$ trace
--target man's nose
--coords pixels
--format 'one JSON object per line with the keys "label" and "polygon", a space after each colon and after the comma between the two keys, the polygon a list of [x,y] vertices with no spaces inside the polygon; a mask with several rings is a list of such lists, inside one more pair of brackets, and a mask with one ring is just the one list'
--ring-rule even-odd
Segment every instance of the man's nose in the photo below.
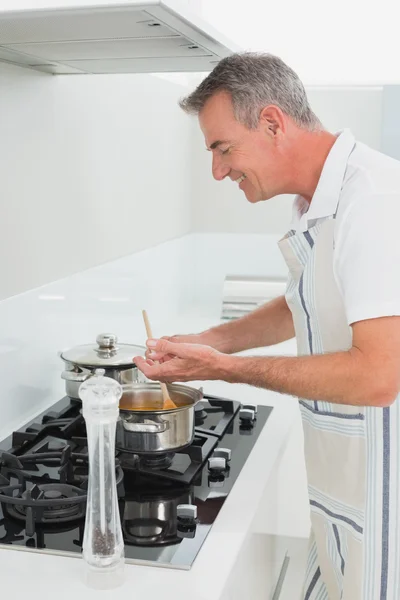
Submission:
{"label": "man's nose", "polygon": [[212,167],[212,172],[213,176],[217,181],[221,181],[222,180],[228,175],[230,171],[230,167],[228,165],[224,164],[220,157],[219,157],[215,155],[213,156]]}

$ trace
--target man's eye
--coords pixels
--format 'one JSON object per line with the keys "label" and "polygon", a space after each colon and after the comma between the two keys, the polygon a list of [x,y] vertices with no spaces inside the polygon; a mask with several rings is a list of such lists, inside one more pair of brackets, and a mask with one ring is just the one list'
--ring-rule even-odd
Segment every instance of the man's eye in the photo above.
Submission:
{"label": "man's eye", "polygon": [[228,154],[230,150],[230,147],[226,148],[225,150],[221,150],[221,154]]}

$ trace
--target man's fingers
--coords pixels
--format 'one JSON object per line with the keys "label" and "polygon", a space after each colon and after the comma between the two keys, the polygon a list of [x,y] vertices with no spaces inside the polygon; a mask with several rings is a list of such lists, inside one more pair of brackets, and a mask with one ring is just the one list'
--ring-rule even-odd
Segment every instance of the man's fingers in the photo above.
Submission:
{"label": "man's fingers", "polygon": [[[146,343],[149,350],[157,353],[168,354],[182,358],[189,357],[192,355],[193,350],[192,345],[183,343],[177,343],[171,342],[165,339],[148,339]],[[153,356],[149,354],[149,357],[153,358]]]}
{"label": "man's fingers", "polygon": [[167,353],[174,353],[176,356],[176,352],[172,352],[172,347],[176,345],[166,339],[148,339],[146,343],[147,347],[149,351],[163,355]]}
{"label": "man's fingers", "polygon": [[134,357],[133,361],[136,365],[146,376],[151,379],[156,379],[160,374],[161,366],[150,359],[146,359],[140,356],[136,356],[138,357]]}
{"label": "man's fingers", "polygon": [[164,364],[155,363],[150,359],[146,359],[140,356],[136,356],[133,360],[140,371],[142,371],[147,378],[151,380],[171,382],[179,379],[179,375],[175,374],[174,369],[171,370],[169,366],[171,364],[168,362]]}
{"label": "man's fingers", "polygon": [[173,358],[173,355],[160,352],[156,352],[148,349],[145,353],[146,358],[156,361],[164,362]]}

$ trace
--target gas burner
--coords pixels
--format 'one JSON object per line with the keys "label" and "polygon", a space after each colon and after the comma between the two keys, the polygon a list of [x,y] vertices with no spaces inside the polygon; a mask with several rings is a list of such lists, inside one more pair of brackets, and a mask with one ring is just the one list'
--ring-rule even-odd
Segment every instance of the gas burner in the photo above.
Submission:
{"label": "gas burner", "polygon": [[131,471],[156,477],[161,481],[169,481],[189,485],[195,480],[198,473],[218,443],[218,438],[213,436],[205,435],[196,431],[193,441],[190,445],[174,453],[169,453],[158,455],[136,455],[126,452],[120,452],[118,455],[118,460],[122,468],[126,472]]}
{"label": "gas burner", "polygon": [[[13,433],[12,440],[12,448],[20,448],[24,446],[28,446],[31,441],[36,442],[47,436],[56,434],[60,439],[68,439],[81,433],[85,428],[84,419],[80,411],[75,403],[71,403],[71,405],[64,411],[58,414],[54,413],[50,413],[44,416],[41,424],[33,423],[24,431],[18,431]],[[78,410],[78,414],[74,413]]]}
{"label": "gas burner", "polygon": [[184,486],[173,488],[156,487],[145,492],[138,491],[138,484],[133,489],[120,504],[121,510],[121,522],[125,538],[130,543],[142,547],[161,547],[179,543],[181,539],[178,530],[178,522],[177,518],[180,506],[192,505],[194,501],[193,493],[191,489]]}
{"label": "gas burner", "polygon": [[195,423],[196,431],[204,434],[216,436],[221,439],[226,433],[231,433],[232,429],[233,421],[241,406],[239,402],[212,396],[207,396],[195,405]]}
{"label": "gas burner", "polygon": [[[3,510],[10,516],[25,521],[26,536],[32,537],[35,532],[35,526],[43,524],[48,525],[67,522],[83,518],[85,514],[87,496],[85,490],[66,484],[35,484],[30,488],[21,492],[21,485],[5,485],[9,482],[2,477],[0,492],[0,502],[5,505]],[[16,490],[20,493],[15,495]]]}
{"label": "gas burner", "polygon": [[[85,516],[87,496],[88,466],[87,441],[74,437],[71,441],[54,439],[49,435],[35,444],[34,440],[22,441],[22,447],[28,453],[18,455],[13,447],[12,452],[1,452],[0,457],[0,503],[3,507],[3,512],[16,519],[25,520],[26,536],[33,537],[37,525],[57,525],[81,519]],[[123,472],[116,459],[116,480],[119,498],[124,495]]]}
{"label": "gas burner", "polygon": [[171,465],[174,457],[174,453],[174,452],[156,455],[142,455],[139,457],[140,467],[147,469],[168,469]]}
{"label": "gas burner", "polygon": [[25,519],[27,518],[30,507],[37,508],[40,515],[36,522],[46,524],[67,522],[84,517],[85,511],[86,494],[84,490],[65,484],[38,484],[22,493],[21,498],[22,504],[10,504],[6,507],[10,515],[19,518]]}
{"label": "gas burner", "polygon": [[24,540],[27,548],[40,549],[48,547],[48,536],[57,536],[65,534],[69,536],[71,543],[74,548],[82,548],[84,533],[84,519],[75,520],[55,526],[54,524],[41,524],[36,530],[34,536],[30,537],[26,536],[25,520],[10,517],[9,513],[5,512],[4,518],[0,518],[0,544],[19,544]]}

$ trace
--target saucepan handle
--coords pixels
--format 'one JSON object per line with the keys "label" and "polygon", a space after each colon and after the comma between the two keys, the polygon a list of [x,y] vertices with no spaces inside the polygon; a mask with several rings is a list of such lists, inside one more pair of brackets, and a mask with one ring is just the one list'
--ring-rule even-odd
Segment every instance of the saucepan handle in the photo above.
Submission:
{"label": "saucepan handle", "polygon": [[78,373],[74,371],[63,371],[61,374],[62,379],[69,381],[80,383],[81,383],[87,380],[91,374],[91,372],[90,371],[86,371],[81,373]]}
{"label": "saucepan handle", "polygon": [[147,419],[139,422],[135,421],[129,421],[122,419],[124,428],[129,431],[141,433],[162,433],[169,429],[169,421],[163,420],[158,422],[151,420]]}

